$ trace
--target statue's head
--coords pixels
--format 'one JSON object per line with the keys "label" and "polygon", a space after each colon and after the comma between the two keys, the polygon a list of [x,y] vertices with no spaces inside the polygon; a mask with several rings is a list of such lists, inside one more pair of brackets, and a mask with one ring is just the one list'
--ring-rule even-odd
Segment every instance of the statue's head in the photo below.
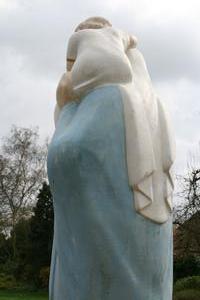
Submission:
{"label": "statue's head", "polygon": [[80,31],[78,30],[89,29],[98,29],[106,27],[111,27],[112,25],[108,20],[102,17],[93,17],[89,18],[82,22],[76,27],[75,32]]}

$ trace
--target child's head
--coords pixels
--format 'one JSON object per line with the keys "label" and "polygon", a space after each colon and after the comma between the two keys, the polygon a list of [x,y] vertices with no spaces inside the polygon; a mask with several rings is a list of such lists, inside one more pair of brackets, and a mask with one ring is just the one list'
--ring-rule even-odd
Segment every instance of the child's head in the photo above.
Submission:
{"label": "child's head", "polygon": [[93,17],[89,18],[82,22],[76,27],[75,32],[80,31],[78,30],[89,29],[98,29],[106,27],[111,27],[112,25],[108,20],[102,17]]}

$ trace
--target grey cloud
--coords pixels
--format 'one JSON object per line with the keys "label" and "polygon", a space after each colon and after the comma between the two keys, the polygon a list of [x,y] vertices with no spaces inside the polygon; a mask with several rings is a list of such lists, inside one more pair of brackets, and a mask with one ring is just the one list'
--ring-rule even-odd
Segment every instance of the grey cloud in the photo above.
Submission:
{"label": "grey cloud", "polygon": [[177,145],[176,173],[182,173],[187,167],[187,163],[189,158],[189,152],[193,153],[196,146],[200,141],[200,135],[199,131],[200,125],[200,103],[198,95],[200,94],[200,88],[197,82],[193,82],[185,80],[177,80],[168,83],[160,82],[156,84],[157,91],[159,95],[166,104],[170,112],[176,137]]}
{"label": "grey cloud", "polygon": [[200,43],[197,39],[192,27],[187,24],[183,24],[168,24],[167,26],[159,28],[159,26],[153,26],[145,30],[141,35],[143,42],[142,48],[153,77],[157,80],[169,80],[181,78],[189,78],[193,80],[200,80],[200,58],[199,54],[200,50]]}

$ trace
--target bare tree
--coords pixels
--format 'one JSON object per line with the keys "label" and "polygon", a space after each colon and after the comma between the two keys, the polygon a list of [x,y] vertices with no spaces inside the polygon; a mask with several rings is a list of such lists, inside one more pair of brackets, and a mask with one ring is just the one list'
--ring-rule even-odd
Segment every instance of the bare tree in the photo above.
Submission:
{"label": "bare tree", "polygon": [[38,143],[38,133],[37,129],[24,128],[20,128],[13,126],[8,137],[4,138],[0,158],[0,224],[4,223],[4,228],[13,230],[13,255],[15,258],[15,233],[14,229],[17,222],[20,218],[29,215],[35,196],[45,177],[45,168],[46,146],[40,146]]}
{"label": "bare tree", "polygon": [[200,212],[200,169],[194,169],[189,173],[185,176],[179,177],[180,185],[182,186],[182,190],[179,192],[179,196],[182,200],[180,204],[177,207],[175,213],[175,221],[177,224],[181,224],[192,217],[196,213]]}
{"label": "bare tree", "polygon": [[188,166],[188,173],[184,176],[179,176],[178,180],[179,186],[180,191],[178,196],[181,201],[179,205],[176,206],[174,215],[175,222],[178,226],[176,234],[175,246],[175,250],[182,255],[191,254],[189,255],[200,256],[200,167],[198,167],[198,161],[191,154],[190,159]]}

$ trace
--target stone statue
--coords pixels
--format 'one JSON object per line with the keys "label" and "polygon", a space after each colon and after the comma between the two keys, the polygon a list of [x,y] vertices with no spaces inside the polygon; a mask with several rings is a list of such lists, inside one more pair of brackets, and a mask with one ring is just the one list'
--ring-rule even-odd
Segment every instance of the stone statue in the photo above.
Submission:
{"label": "stone statue", "polygon": [[154,90],[142,55],[137,48],[137,38],[112,27],[109,21],[100,17],[92,17],[80,24],[69,39],[67,53],[67,72],[62,76],[57,89],[57,104],[55,110],[55,132],[49,147],[48,158],[48,174],[54,201],[55,221],[50,280],[50,300],[172,300],[172,202],[173,182],[171,168],[174,161],[175,149],[172,131],[166,110]]}

